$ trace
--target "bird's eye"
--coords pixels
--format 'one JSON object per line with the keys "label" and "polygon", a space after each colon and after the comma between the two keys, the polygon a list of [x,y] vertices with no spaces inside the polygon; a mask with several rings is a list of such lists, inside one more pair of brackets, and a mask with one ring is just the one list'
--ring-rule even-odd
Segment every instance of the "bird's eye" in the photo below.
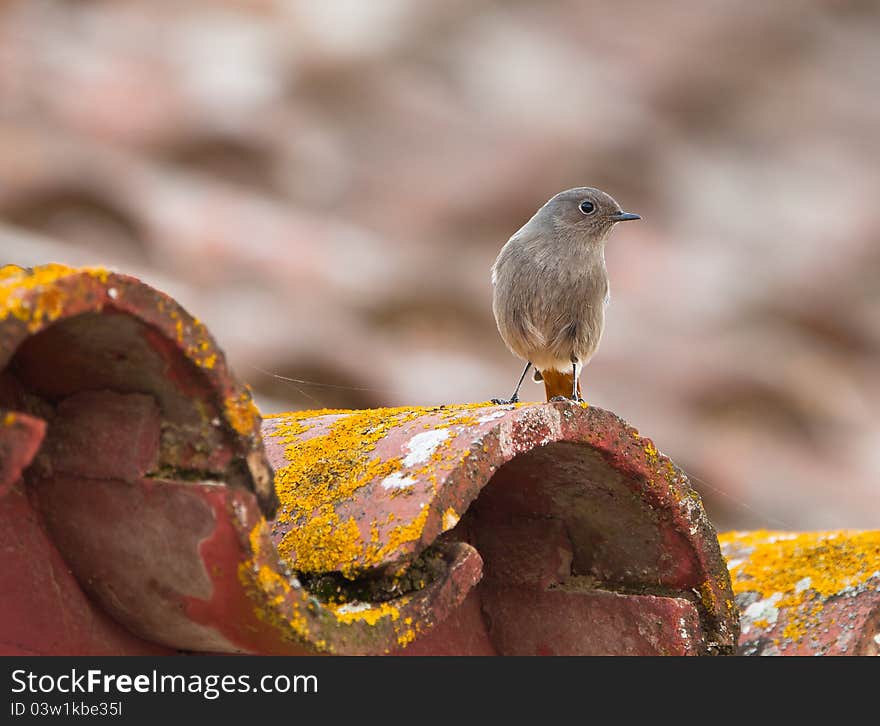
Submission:
{"label": "bird's eye", "polygon": [[584,215],[588,215],[592,214],[595,210],[595,206],[592,201],[587,200],[583,200],[579,205],[579,209]]}

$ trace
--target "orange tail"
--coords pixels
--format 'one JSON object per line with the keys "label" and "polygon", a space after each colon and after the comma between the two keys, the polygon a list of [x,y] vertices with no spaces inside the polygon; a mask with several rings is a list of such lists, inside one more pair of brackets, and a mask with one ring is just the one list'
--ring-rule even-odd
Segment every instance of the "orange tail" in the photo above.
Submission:
{"label": "orange tail", "polygon": [[[553,398],[559,396],[567,398],[571,398],[573,390],[573,372],[562,372],[555,370],[543,370],[541,374],[544,382],[547,400],[549,401]],[[580,397],[580,385],[578,381],[577,387],[578,395]]]}

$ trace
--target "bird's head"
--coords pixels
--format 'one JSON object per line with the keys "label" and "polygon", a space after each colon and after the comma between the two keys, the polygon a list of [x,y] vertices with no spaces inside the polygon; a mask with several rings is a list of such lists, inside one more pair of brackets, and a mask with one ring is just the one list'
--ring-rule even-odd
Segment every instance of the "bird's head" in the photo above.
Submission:
{"label": "bird's head", "polygon": [[547,225],[557,231],[597,240],[603,240],[614,225],[619,222],[641,219],[639,215],[623,211],[618,203],[609,195],[601,190],[589,187],[579,187],[562,191],[550,199],[538,212],[535,216],[542,226]]}

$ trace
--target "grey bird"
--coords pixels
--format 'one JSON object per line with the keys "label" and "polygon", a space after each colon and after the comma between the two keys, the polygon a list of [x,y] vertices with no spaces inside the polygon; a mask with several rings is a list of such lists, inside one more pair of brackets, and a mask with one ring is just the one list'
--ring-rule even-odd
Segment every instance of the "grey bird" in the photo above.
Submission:
{"label": "grey bird", "polygon": [[605,307],[609,299],[609,286],[604,252],[607,239],[616,222],[641,219],[639,215],[625,212],[611,196],[595,188],[579,187],[557,193],[505,243],[492,268],[493,310],[500,335],[511,352],[527,363],[510,399],[492,399],[496,403],[511,403],[519,400],[519,390],[530,368],[535,366],[535,381],[544,380],[547,401],[560,397],[581,401],[579,375],[598,347],[604,329]]}

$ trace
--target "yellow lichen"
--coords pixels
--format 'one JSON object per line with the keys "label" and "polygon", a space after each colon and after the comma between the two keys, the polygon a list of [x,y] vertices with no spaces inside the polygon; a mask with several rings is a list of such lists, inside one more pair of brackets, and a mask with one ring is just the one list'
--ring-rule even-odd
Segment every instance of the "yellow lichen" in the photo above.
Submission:
{"label": "yellow lichen", "polygon": [[[290,464],[275,471],[275,485],[282,507],[278,522],[292,521],[296,524],[282,539],[278,549],[281,555],[292,559],[297,569],[309,572],[339,570],[351,574],[362,557],[366,545],[354,519],[340,520],[334,506],[337,501],[349,497],[358,489],[377,477],[389,475],[400,467],[398,459],[384,461],[370,454],[389,427],[417,416],[411,409],[378,409],[359,412],[328,410],[317,412],[300,412],[271,417],[278,422],[272,434],[288,444],[285,456]],[[303,428],[302,419],[339,413],[345,414],[332,423],[325,434],[300,441]]]}
{"label": "yellow lichen", "polygon": [[444,512],[442,522],[442,528],[444,532],[453,528],[456,526],[460,518],[456,511],[450,507]]}
{"label": "yellow lichen", "polygon": [[[183,348],[187,357],[198,366],[209,369],[213,369],[219,356],[215,350],[208,330],[198,318],[187,319],[182,311],[173,308],[167,314],[170,319],[174,321],[174,337],[179,346]],[[160,309],[164,309],[164,305],[160,305]]]}
{"label": "yellow lichen", "polygon": [[0,267],[0,321],[13,317],[26,323],[30,331],[34,332],[59,318],[64,308],[64,292],[55,287],[54,283],[63,278],[76,274],[85,274],[106,282],[108,272],[102,268],[85,268],[80,270],[57,264],[48,264],[29,270],[12,265]]}
{"label": "yellow lichen", "polygon": [[[81,275],[93,278],[102,284],[108,283],[110,273],[105,268],[73,268],[58,264],[48,264],[28,270],[14,265],[0,266],[0,321],[13,317],[26,323],[30,332],[35,332],[58,319],[64,310],[66,297],[79,294],[76,290],[67,291],[58,287],[55,283],[63,278]],[[218,357],[205,326],[196,319],[187,323],[179,310],[172,308],[167,314],[174,323],[174,334],[178,343],[183,346],[187,334],[195,341],[185,346],[185,354],[197,365],[210,369],[215,366]],[[166,313],[166,303],[161,298],[157,305],[160,312]],[[111,290],[109,294],[118,294]]]}
{"label": "yellow lichen", "polygon": [[[238,573],[239,580],[243,585],[253,587],[258,590],[254,612],[259,619],[291,630],[300,637],[306,639],[309,631],[307,618],[304,613],[298,596],[291,597],[292,586],[282,574],[263,562],[268,554],[264,551],[269,545],[269,535],[266,522],[261,520],[248,534],[252,556],[239,564]],[[281,607],[286,601],[289,606],[289,615],[284,616],[285,608]],[[270,607],[263,608],[263,602]]]}
{"label": "yellow lichen", "polygon": [[409,627],[411,628],[407,628],[398,634],[397,640],[398,646],[404,647],[415,640],[417,632],[415,628]]}
{"label": "yellow lichen", "polygon": [[3,426],[9,426],[13,424],[16,420],[16,414],[13,412],[8,412],[4,415],[3,422]]}
{"label": "yellow lichen", "polygon": [[386,537],[384,545],[378,546],[374,544],[367,549],[367,562],[378,564],[397,550],[404,544],[418,539],[423,532],[429,512],[429,507],[425,506],[414,520],[409,523],[394,527]]}
{"label": "yellow lichen", "polygon": [[[332,409],[284,414],[266,417],[277,423],[271,435],[286,444],[287,466],[275,470],[275,487],[282,506],[277,522],[294,524],[284,535],[279,545],[279,553],[290,560],[296,569],[306,572],[339,571],[352,578],[360,570],[379,565],[405,545],[421,537],[429,515],[429,507],[425,506],[413,517],[389,529],[388,523],[382,522],[384,534],[380,535],[378,524],[360,526],[352,517],[340,518],[336,505],[351,498],[362,486],[389,476],[402,468],[401,458],[383,459],[375,454],[376,445],[390,431],[426,415],[435,414],[443,421],[440,427],[469,424],[472,417],[471,411],[491,405],[482,403],[434,408],[393,408],[358,411]],[[414,476],[436,485],[435,467],[455,461],[447,452],[457,432],[450,430],[449,436],[439,445],[425,465],[411,472]],[[320,435],[306,437],[305,421],[338,414]],[[392,491],[391,497],[407,493],[408,489]]]}
{"label": "yellow lichen", "polygon": [[698,589],[699,591],[701,602],[708,612],[717,612],[718,606],[718,599],[714,589],[709,581],[701,583]]}
{"label": "yellow lichen", "polygon": [[414,623],[411,615],[401,619],[400,608],[404,608],[412,599],[405,596],[396,600],[395,604],[387,603],[374,603],[352,602],[329,606],[339,622],[344,624],[365,623],[370,626],[375,626],[386,619],[392,624],[394,636],[398,645],[403,648],[415,640],[421,629],[420,624]]}
{"label": "yellow lichen", "polygon": [[25,273],[24,269],[17,265],[11,264],[0,266],[0,283],[4,283],[8,279],[20,276]]}
{"label": "yellow lichen", "polygon": [[880,571],[880,531],[858,531],[814,532],[799,534],[761,530],[753,532],[729,532],[718,537],[721,544],[736,551],[751,550],[743,560],[734,562],[730,569],[734,593],[757,592],[763,599],[779,595],[774,607],[789,610],[782,635],[798,642],[813,627],[817,625],[826,600],[849,588],[859,587]]}
{"label": "yellow lichen", "polygon": [[[341,605],[329,605],[339,622],[346,624],[357,622],[364,622],[371,626],[373,626],[382,619],[388,617],[393,621],[399,620],[400,614],[398,607],[389,603],[348,603]],[[403,606],[408,602],[408,598],[404,597],[397,601],[398,605]]]}
{"label": "yellow lichen", "polygon": [[225,400],[225,417],[234,430],[241,435],[248,435],[254,433],[259,417],[259,412],[249,393],[243,392],[237,397],[230,397]]}
{"label": "yellow lichen", "polygon": [[420,624],[418,623],[413,624],[412,618],[408,617],[403,619],[403,627],[397,627],[397,644],[402,648],[404,648],[415,640],[417,636],[422,629]]}

